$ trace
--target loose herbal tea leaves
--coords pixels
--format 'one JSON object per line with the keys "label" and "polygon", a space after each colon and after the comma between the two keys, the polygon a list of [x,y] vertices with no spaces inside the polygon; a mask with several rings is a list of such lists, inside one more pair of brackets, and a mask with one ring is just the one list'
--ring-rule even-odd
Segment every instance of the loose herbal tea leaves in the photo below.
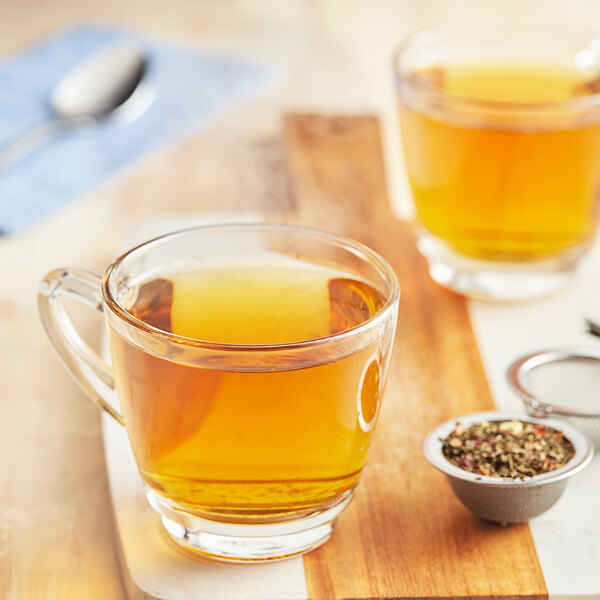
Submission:
{"label": "loose herbal tea leaves", "polygon": [[542,425],[516,420],[506,421],[482,422],[466,425],[458,423],[454,429],[443,442],[443,454],[451,463],[464,470],[486,476],[518,479],[523,479],[555,470],[565,465],[576,454],[573,445],[559,430]]}

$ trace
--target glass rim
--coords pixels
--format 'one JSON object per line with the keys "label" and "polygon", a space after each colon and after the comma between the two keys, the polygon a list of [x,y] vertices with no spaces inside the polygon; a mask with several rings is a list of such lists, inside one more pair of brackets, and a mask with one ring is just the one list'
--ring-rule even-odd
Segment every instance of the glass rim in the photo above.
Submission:
{"label": "glass rim", "polygon": [[[343,340],[355,336],[372,327],[386,316],[400,297],[400,286],[394,270],[387,260],[375,251],[358,241],[311,228],[291,225],[262,223],[230,223],[192,227],[175,231],[158,236],[141,243],[128,250],[116,258],[107,268],[101,284],[102,297],[106,305],[115,316],[127,324],[145,333],[172,343],[192,348],[225,352],[273,352],[287,350],[303,349]],[[383,306],[373,315],[358,325],[334,334],[306,340],[273,344],[238,344],[217,342],[192,338],[175,334],[150,325],[135,317],[114,298],[109,288],[111,277],[128,257],[148,250],[169,240],[185,235],[207,231],[228,230],[258,230],[271,231],[280,230],[311,235],[330,242],[340,247],[349,249],[356,256],[373,264],[390,285],[390,293]]]}
{"label": "glass rim", "polygon": [[[405,53],[420,43],[426,43],[441,34],[456,34],[460,32],[459,26],[467,34],[473,30],[466,30],[467,25],[483,27],[495,27],[494,23],[486,20],[461,23],[449,22],[421,28],[410,33],[398,44],[392,54],[392,66],[396,81],[396,86],[405,85],[423,94],[427,94],[434,100],[445,102],[449,101],[455,105],[467,109],[486,109],[510,113],[536,112],[542,110],[571,109],[585,109],[600,105],[600,92],[594,93],[565,100],[534,102],[517,102],[474,99],[446,93],[443,89],[420,79],[410,80],[407,73],[401,69],[400,63]],[[534,33],[539,34],[553,25],[558,31],[563,29],[558,22],[544,22],[541,28],[536,28]],[[599,46],[597,51],[599,60],[598,74],[600,77],[600,30],[596,30],[596,35],[588,40],[588,44],[594,40],[598,40]],[[517,31],[529,31],[526,27],[526,23],[521,23],[516,26]],[[583,25],[571,22],[569,26]],[[514,24],[511,29],[511,34],[515,33]]]}

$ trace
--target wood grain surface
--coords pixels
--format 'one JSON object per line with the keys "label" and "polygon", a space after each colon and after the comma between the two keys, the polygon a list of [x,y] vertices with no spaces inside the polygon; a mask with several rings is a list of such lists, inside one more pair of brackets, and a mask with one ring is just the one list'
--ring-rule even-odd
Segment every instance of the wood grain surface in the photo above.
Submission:
{"label": "wood grain surface", "polygon": [[395,220],[389,210],[378,122],[375,118],[298,115],[285,118],[285,141],[299,221],[353,237],[379,251],[393,265],[401,284],[398,331],[383,406],[368,465],[351,506],[340,519],[330,542],[304,558],[310,600],[341,598],[546,598],[547,591],[527,524],[503,528],[476,518],[457,501],[442,475],[434,470],[424,459],[421,448],[426,433],[439,422],[467,413],[494,407],[469,320],[464,299],[432,284],[409,227]]}

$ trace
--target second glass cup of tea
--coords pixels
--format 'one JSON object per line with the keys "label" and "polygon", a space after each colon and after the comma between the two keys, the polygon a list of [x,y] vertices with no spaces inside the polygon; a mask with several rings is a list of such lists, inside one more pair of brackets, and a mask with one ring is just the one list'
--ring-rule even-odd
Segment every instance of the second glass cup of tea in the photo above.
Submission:
{"label": "second glass cup of tea", "polygon": [[[349,504],[362,471],[381,402],[397,320],[399,286],[392,268],[382,257],[359,243],[309,229],[272,225],[231,225],[185,230],[150,241],[120,256],[101,277],[72,268],[51,272],[42,282],[39,298],[40,313],[48,334],[67,367],[87,393],[125,427],[149,500],[170,536],[188,551],[223,560],[247,561],[283,558],[313,549],[329,539],[335,517]],[[113,367],[109,367],[80,338],[65,312],[64,298],[74,297],[103,312]]]}
{"label": "second glass cup of tea", "polygon": [[400,47],[394,59],[401,126],[407,167],[417,216],[419,248],[428,261],[431,276],[440,284],[469,296],[506,300],[526,299],[554,292],[569,281],[577,265],[592,242],[597,228],[600,197],[600,40],[583,26],[551,25],[520,26],[514,22],[507,26],[486,23],[443,25],[411,35]]}

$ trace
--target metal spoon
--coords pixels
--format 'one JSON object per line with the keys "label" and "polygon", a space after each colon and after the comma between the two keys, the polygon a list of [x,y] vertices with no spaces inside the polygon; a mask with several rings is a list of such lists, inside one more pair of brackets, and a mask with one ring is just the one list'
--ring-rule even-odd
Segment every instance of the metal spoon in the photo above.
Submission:
{"label": "metal spoon", "polygon": [[154,98],[154,91],[143,81],[147,66],[146,57],[137,49],[130,46],[111,46],[78,63],[63,76],[54,87],[50,97],[50,103],[54,118],[39,125],[0,150],[0,170],[20,160],[46,141],[65,129],[93,125],[108,117],[119,116],[129,121],[139,117],[149,106]]}

